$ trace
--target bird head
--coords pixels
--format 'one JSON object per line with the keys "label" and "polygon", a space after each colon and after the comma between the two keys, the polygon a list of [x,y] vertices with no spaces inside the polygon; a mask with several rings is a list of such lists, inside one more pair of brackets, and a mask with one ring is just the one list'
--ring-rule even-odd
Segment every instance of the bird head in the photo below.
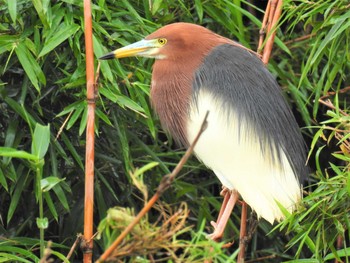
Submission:
{"label": "bird head", "polygon": [[135,56],[159,59],[167,59],[174,60],[184,58],[188,60],[192,57],[198,55],[198,50],[203,51],[200,53],[206,53],[220,42],[227,42],[227,39],[224,38],[203,27],[194,24],[186,23],[175,23],[162,27],[142,40],[113,51],[99,58],[103,60],[108,59],[130,57]]}

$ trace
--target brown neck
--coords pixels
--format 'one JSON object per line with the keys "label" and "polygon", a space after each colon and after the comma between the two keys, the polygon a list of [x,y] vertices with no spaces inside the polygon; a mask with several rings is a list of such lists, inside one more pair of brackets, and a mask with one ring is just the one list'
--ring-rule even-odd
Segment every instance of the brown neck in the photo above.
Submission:
{"label": "brown neck", "polygon": [[[163,128],[172,135],[175,140],[183,146],[187,146],[186,131],[186,121],[188,108],[191,96],[191,87],[193,79],[194,65],[187,65],[184,67],[179,68],[165,60],[157,60],[153,67],[153,74],[151,92],[151,102],[153,107],[160,119]],[[199,64],[200,62],[195,63]]]}

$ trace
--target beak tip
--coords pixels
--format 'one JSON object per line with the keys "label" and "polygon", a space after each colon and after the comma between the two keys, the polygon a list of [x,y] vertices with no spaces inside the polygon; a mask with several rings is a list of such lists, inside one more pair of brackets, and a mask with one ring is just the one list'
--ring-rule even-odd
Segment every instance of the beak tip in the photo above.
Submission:
{"label": "beak tip", "polygon": [[111,53],[107,53],[107,54],[100,57],[99,60],[103,60],[114,59],[115,57],[115,56],[114,52],[109,52]]}

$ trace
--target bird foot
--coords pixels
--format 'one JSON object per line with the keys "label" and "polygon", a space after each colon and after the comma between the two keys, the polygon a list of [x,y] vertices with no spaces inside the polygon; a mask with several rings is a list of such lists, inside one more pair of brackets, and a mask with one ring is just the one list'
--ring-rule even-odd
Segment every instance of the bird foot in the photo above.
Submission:
{"label": "bird foot", "polygon": [[[214,227],[214,231],[213,233],[208,235],[207,237],[211,239],[216,242],[220,242],[223,236],[223,229],[221,232],[220,228],[216,222],[212,221],[209,223]],[[227,248],[231,247],[234,243],[234,241],[230,242],[229,242],[222,245],[222,248]]]}
{"label": "bird foot", "polygon": [[228,192],[232,191],[231,190],[224,186],[222,186],[222,189],[220,193],[220,196],[225,196]]}
{"label": "bird foot", "polygon": [[214,230],[213,233],[209,234],[210,235],[206,236],[214,241],[220,241],[222,239],[223,235],[224,229],[223,230],[221,226],[220,228],[220,225],[216,222],[212,221],[209,223],[213,226]]}

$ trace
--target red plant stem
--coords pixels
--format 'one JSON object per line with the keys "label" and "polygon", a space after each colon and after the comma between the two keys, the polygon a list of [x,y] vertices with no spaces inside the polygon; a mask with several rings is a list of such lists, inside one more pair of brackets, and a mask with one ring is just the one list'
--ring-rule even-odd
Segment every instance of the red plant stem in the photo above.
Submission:
{"label": "red plant stem", "polygon": [[263,47],[262,49],[263,45],[264,37],[266,36],[266,32],[267,28],[268,19],[270,12],[271,3],[270,0],[267,4],[265,12],[263,19],[261,28],[259,32],[259,42],[257,52],[260,55],[262,55]]}
{"label": "red plant stem", "polygon": [[88,104],[87,126],[86,129],[86,144],[85,167],[85,190],[84,213],[84,238],[86,242],[86,247],[82,249],[84,253],[83,262],[88,263],[92,262],[92,251],[93,243],[92,239],[93,233],[93,225],[94,179],[94,139],[95,141],[94,133],[95,111],[95,96],[94,73],[94,61],[92,35],[92,28],[91,5],[90,0],[84,0],[84,13],[85,35],[86,59],[87,100]]}
{"label": "red plant stem", "polygon": [[[268,63],[271,53],[276,33],[276,27],[282,11],[282,8],[283,0],[278,0],[276,8],[274,9],[274,13],[269,12],[271,13],[270,14],[269,20],[271,24],[269,24],[268,29],[267,36],[268,34],[268,39],[264,48],[263,54],[262,57],[262,61],[266,64]],[[272,1],[271,6],[273,2],[275,5],[275,0],[270,0]],[[270,33],[271,29],[273,32]]]}
{"label": "red plant stem", "polygon": [[239,245],[239,251],[237,263],[244,263],[246,239],[246,228],[247,222],[246,224],[247,218],[247,204],[244,200],[242,203],[241,218],[240,230]]}

